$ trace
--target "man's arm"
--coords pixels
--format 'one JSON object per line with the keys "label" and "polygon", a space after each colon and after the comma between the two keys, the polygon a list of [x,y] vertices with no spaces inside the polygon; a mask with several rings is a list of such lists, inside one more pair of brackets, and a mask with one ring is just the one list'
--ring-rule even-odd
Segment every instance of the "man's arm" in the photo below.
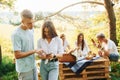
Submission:
{"label": "man's arm", "polygon": [[41,54],[41,50],[33,50],[26,52],[22,52],[18,50],[19,51],[14,51],[15,57],[17,59],[23,58],[33,54],[36,53],[37,53]]}
{"label": "man's arm", "polygon": [[30,50],[32,51],[24,52],[18,51],[14,51],[15,55],[15,58],[18,59],[23,58],[35,53],[37,51],[35,50]]}

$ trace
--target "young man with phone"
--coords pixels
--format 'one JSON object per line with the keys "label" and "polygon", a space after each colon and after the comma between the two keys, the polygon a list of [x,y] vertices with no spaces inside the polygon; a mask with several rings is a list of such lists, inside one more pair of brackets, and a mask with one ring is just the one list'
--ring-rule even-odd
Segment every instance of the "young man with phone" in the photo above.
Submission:
{"label": "young man with phone", "polygon": [[32,31],[33,27],[33,15],[31,11],[26,9],[22,11],[21,14],[21,25],[15,29],[15,30],[12,35],[12,41],[14,52],[16,64],[16,70],[18,73],[18,80],[37,80],[37,75],[35,62],[35,58],[34,53],[38,53],[41,51],[39,50],[35,50],[34,47],[34,42],[33,29]]}

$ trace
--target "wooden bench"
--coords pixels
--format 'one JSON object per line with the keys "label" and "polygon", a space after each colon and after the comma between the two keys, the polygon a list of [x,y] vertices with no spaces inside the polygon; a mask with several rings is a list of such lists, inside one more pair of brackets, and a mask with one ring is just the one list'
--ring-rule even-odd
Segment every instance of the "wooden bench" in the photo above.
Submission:
{"label": "wooden bench", "polygon": [[71,69],[67,67],[62,63],[59,64],[59,76],[60,80],[91,80],[89,79],[95,80],[104,79],[111,80],[109,77],[109,61],[107,59],[101,58],[94,61],[94,62],[87,67],[78,75],[77,76],[74,72],[73,73]]}

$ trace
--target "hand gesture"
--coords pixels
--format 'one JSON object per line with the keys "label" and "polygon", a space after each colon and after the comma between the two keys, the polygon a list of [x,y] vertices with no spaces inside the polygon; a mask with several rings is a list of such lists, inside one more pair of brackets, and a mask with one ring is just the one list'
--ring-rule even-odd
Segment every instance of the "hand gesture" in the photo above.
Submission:
{"label": "hand gesture", "polygon": [[43,53],[44,51],[41,49],[37,50],[36,49],[36,53],[39,55]]}
{"label": "hand gesture", "polygon": [[36,52],[41,59],[46,59],[46,53],[41,49],[37,50]]}
{"label": "hand gesture", "polygon": [[92,42],[94,46],[97,46],[96,41],[95,43],[94,39],[91,39]]}
{"label": "hand gesture", "polygon": [[103,56],[102,51],[98,51],[99,56]]}
{"label": "hand gesture", "polygon": [[48,59],[52,59],[54,55],[53,53],[49,53],[51,54],[46,54],[46,58]]}

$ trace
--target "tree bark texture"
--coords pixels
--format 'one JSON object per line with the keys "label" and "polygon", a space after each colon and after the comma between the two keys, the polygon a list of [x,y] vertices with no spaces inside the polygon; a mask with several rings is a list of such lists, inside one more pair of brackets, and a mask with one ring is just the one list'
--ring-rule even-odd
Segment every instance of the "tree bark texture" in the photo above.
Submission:
{"label": "tree bark texture", "polygon": [[116,19],[115,14],[113,8],[113,2],[112,4],[111,0],[104,0],[104,5],[106,9],[108,15],[109,25],[109,29],[110,39],[114,41],[116,45],[118,45],[116,37]]}

